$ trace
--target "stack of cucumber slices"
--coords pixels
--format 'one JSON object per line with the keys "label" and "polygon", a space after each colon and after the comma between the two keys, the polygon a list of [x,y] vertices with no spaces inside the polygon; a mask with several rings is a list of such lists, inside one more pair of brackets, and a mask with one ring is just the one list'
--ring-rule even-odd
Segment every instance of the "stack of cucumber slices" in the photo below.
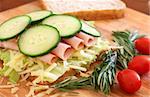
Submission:
{"label": "stack of cucumber slices", "polygon": [[50,11],[44,10],[40,10],[42,11],[37,11],[29,13],[25,15],[17,16],[6,21],[0,25],[0,41],[6,41],[15,37],[18,37],[18,45],[20,52],[28,56],[34,57],[43,55],[48,53],[52,51],[58,44],[61,40],[61,36],[63,38],[70,38],[74,36],[81,31],[87,34],[91,35],[95,37],[99,37],[100,36],[100,32],[99,32],[93,27],[87,24],[85,21],[77,19],[76,17],[68,15],[58,14],[54,14]]}

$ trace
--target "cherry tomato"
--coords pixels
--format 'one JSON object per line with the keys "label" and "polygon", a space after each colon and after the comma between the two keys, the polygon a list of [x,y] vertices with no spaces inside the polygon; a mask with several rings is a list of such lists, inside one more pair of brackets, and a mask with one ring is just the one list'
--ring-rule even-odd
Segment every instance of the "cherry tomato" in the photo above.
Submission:
{"label": "cherry tomato", "polygon": [[132,59],[131,60],[128,64],[128,68],[133,70],[137,72],[138,74],[142,75],[149,72],[150,70],[150,56],[138,55],[140,56],[136,56]]}
{"label": "cherry tomato", "polygon": [[142,37],[143,38],[136,39],[134,43],[135,43],[135,47],[139,53],[143,54],[147,54],[150,55],[150,38]]}
{"label": "cherry tomato", "polygon": [[125,69],[125,70],[119,72],[117,76],[117,79],[119,83],[120,88],[126,92],[129,93],[133,93],[140,89],[141,85],[141,83],[140,76],[138,75],[139,74],[134,71],[129,69]]}

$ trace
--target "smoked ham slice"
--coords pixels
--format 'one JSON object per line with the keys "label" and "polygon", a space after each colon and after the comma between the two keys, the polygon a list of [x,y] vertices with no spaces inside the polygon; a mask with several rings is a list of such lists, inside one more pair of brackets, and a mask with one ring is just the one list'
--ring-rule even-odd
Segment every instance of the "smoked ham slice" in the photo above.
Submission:
{"label": "smoked ham slice", "polygon": [[71,46],[64,43],[60,42],[54,50],[52,50],[52,53],[57,56],[63,60],[67,60],[72,54],[74,50]]}
{"label": "smoked ham slice", "polygon": [[[57,47],[52,51],[53,54],[50,53],[46,55],[41,56],[36,59],[38,59],[42,61],[50,64],[57,61],[58,57],[62,59],[63,60],[67,60],[72,54],[72,53],[74,50],[71,46],[64,43],[59,43]],[[12,41],[6,41],[4,42],[0,42],[0,47],[11,49],[16,50],[18,50],[18,47],[16,42]]]}
{"label": "smoked ham slice", "polygon": [[[41,56],[36,59],[38,59],[49,64],[53,63],[57,61],[58,57],[50,53],[49,54]],[[11,40],[12,41],[8,41],[0,42],[0,47],[5,48],[16,50],[18,50],[18,47],[16,42]]]}
{"label": "smoked ham slice", "polygon": [[95,38],[93,36],[86,34],[82,32],[81,32],[76,35],[76,36],[83,40],[84,40],[84,44],[87,46],[92,46],[95,41]]}
{"label": "smoked ham slice", "polygon": [[49,54],[39,57],[38,58],[38,59],[43,61],[44,62],[48,63],[49,64],[56,62],[58,59],[59,58],[54,55],[50,53]]}
{"label": "smoked ham slice", "polygon": [[82,42],[85,42],[81,39],[75,36],[74,37],[66,39],[63,39],[63,41],[70,45],[76,50],[82,49],[84,47],[84,43]]}
{"label": "smoked ham slice", "polygon": [[0,42],[0,47],[5,48],[16,50],[18,50],[18,47],[16,43],[12,41],[3,41],[5,42]]}

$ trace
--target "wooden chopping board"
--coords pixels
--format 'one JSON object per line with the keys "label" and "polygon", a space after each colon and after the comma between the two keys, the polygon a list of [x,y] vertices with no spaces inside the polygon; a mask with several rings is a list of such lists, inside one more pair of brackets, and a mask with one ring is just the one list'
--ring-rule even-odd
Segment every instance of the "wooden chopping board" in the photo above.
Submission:
{"label": "wooden chopping board", "polygon": [[[141,33],[144,33],[150,35],[150,16],[140,13],[131,9],[128,8],[124,11],[126,11],[125,17],[121,19],[113,20],[109,20],[97,21],[96,23],[96,27],[101,31],[103,36],[110,39],[111,37],[111,31],[130,29],[133,30],[137,30]],[[114,85],[111,90],[112,91],[109,96],[108,94],[107,96],[100,92],[97,93],[97,92],[90,90],[84,90],[82,89],[78,90],[74,90],[80,94],[77,95],[72,97],[150,97],[150,73],[147,74],[141,77],[142,81],[142,86],[139,91],[134,94],[128,94],[119,89],[118,85]],[[41,4],[37,1],[34,2],[9,10],[0,13],[0,23],[11,17],[29,12],[42,9],[42,8]],[[23,85],[25,83],[22,83],[22,84],[18,92],[16,93],[20,96],[18,97],[25,97],[25,95],[28,91],[28,89],[27,87]],[[0,89],[0,97],[16,97],[16,96],[11,94],[9,89]],[[54,96],[52,97],[61,97],[62,95],[62,93]],[[70,97],[71,95],[66,94],[64,97]],[[69,96],[66,96],[67,95]]]}

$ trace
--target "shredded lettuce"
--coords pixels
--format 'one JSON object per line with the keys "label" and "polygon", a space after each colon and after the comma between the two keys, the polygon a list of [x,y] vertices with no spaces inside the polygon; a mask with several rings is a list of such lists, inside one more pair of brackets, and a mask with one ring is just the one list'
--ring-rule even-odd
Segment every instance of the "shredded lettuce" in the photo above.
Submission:
{"label": "shredded lettuce", "polygon": [[94,43],[96,44],[90,47],[86,48],[85,48],[79,51],[76,51],[73,55],[72,57],[67,60],[68,62],[68,64],[73,65],[75,65],[81,67],[88,67],[88,65],[95,61],[97,59],[97,55],[102,51],[108,49],[109,45],[109,42],[105,40],[105,42],[102,38],[98,38],[96,43]]}
{"label": "shredded lettuce", "polygon": [[17,83],[18,79],[19,81],[20,76],[19,72],[24,70],[25,69],[27,64],[26,63],[30,61],[26,60],[27,58],[22,54],[18,52],[10,50],[4,49],[0,49],[0,60],[4,61],[3,62],[3,67],[4,68],[0,69],[0,76],[7,76],[10,82],[15,83]]}
{"label": "shredded lettuce", "polygon": [[[10,82],[15,83],[17,83],[20,77],[20,75],[13,69],[8,66],[4,66],[3,69],[0,70],[0,76],[8,76]],[[10,72],[7,74],[5,73]]]}
{"label": "shredded lettuce", "polygon": [[0,76],[3,76],[6,71],[7,71],[9,67],[8,66],[4,66],[1,70],[0,68]]}
{"label": "shredded lettuce", "polygon": [[4,65],[5,64],[8,62],[9,62],[10,58],[10,53],[3,49],[0,49],[0,60],[2,60]]}
{"label": "shredded lettuce", "polygon": [[20,77],[20,75],[14,70],[12,70],[8,77],[9,77],[9,81],[13,83],[17,83],[19,81]]}

